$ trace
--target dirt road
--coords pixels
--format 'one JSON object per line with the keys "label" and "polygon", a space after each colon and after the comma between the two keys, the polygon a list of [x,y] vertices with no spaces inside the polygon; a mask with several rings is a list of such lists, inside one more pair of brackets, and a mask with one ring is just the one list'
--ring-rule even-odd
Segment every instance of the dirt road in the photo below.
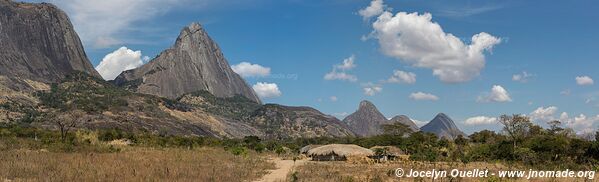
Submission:
{"label": "dirt road", "polygon": [[276,169],[269,171],[270,173],[264,176],[259,180],[256,182],[277,182],[286,181],[287,175],[294,170],[294,168],[302,165],[307,161],[305,160],[298,160],[294,162],[293,160],[283,160],[279,158],[275,158],[271,160],[276,164]]}

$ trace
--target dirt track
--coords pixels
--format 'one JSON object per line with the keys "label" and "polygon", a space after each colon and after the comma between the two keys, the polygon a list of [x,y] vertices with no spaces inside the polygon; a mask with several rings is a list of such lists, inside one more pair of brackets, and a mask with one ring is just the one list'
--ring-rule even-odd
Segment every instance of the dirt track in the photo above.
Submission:
{"label": "dirt track", "polygon": [[259,180],[256,182],[273,182],[286,181],[288,174],[294,170],[294,168],[302,165],[307,161],[305,160],[298,160],[294,162],[293,160],[283,160],[279,158],[275,158],[271,160],[276,164],[276,169],[269,171],[270,173],[264,176]]}

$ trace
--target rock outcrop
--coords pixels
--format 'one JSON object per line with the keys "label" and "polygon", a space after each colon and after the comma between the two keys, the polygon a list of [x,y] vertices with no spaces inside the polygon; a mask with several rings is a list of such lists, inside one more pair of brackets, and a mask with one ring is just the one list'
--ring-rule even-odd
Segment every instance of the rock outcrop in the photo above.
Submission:
{"label": "rock outcrop", "polygon": [[271,139],[303,138],[326,137],[345,137],[354,136],[354,133],[342,122],[332,116],[326,115],[315,109],[308,107],[297,107],[285,106],[274,104],[266,104],[254,112],[251,117],[247,122],[260,130],[264,133],[264,138]]}
{"label": "rock outcrop", "polygon": [[146,64],[138,68],[121,73],[114,81],[117,85],[123,86],[131,90],[141,93],[150,94],[173,99],[177,98],[185,94],[194,92],[204,90],[218,97],[232,97],[236,95],[240,95],[250,99],[257,103],[261,102],[255,92],[247,84],[244,79],[234,72],[231,68],[217,44],[210,38],[205,30],[197,23],[193,23],[189,26],[184,28],[177,39],[174,46],[164,51],[158,56]]}
{"label": "rock outcrop", "polygon": [[67,75],[75,71],[84,72],[95,77],[100,78],[99,74],[93,67],[87,57],[80,40],[66,14],[55,6],[47,3],[19,3],[8,0],[0,0],[0,74],[12,78],[27,79],[49,83],[58,82]]}
{"label": "rock outcrop", "polygon": [[453,120],[450,117],[443,113],[439,113],[436,117],[427,124],[420,128],[423,132],[433,133],[439,137],[439,138],[454,139],[459,135],[466,136],[455,124]]}
{"label": "rock outcrop", "polygon": [[375,105],[368,101],[361,101],[358,110],[346,117],[343,122],[347,124],[351,130],[360,136],[372,136],[382,134],[382,124],[390,124],[389,120],[387,120],[383,114],[379,112]]}
{"label": "rock outcrop", "polygon": [[420,131],[420,128],[415,124],[413,120],[412,120],[408,117],[404,115],[399,115],[401,116],[396,116],[392,118],[389,122],[392,123],[400,123],[405,125],[409,127],[413,132],[417,132]]}

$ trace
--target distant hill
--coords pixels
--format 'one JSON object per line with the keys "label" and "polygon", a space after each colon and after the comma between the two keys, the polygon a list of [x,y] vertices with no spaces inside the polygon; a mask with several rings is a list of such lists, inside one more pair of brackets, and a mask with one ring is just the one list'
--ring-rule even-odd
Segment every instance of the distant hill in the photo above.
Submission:
{"label": "distant hill", "polygon": [[405,125],[409,127],[413,132],[417,132],[420,131],[420,128],[415,124],[413,120],[412,120],[408,117],[404,115],[399,115],[401,116],[396,116],[392,118],[389,122],[392,123],[400,123]]}
{"label": "distant hill", "polygon": [[355,112],[347,116],[343,121],[343,122],[347,124],[351,130],[360,136],[372,136],[382,134],[382,130],[381,125],[386,124],[390,124],[390,120],[389,122],[382,113],[380,113],[374,104],[369,101],[364,100],[360,102],[359,107]]}
{"label": "distant hill", "polygon": [[242,96],[237,96],[226,98],[216,97],[206,91],[201,91],[185,95],[178,99],[179,102],[186,104],[203,112],[210,113],[216,117],[221,118],[220,123],[214,123],[212,128],[219,131],[223,131],[227,136],[236,137],[242,137],[248,135],[253,135],[268,139],[306,138],[321,137],[346,137],[355,135],[345,124],[334,117],[322,113],[314,108],[285,106],[276,104],[268,104],[264,105],[258,104]]}
{"label": "distant hill", "polygon": [[408,126],[412,131],[416,132],[420,131],[419,127],[407,116],[403,115],[396,116],[391,119],[387,119],[377,108],[372,102],[365,100],[361,101],[357,110],[353,113],[347,116],[343,121],[344,123],[348,125],[351,130],[360,136],[373,136],[383,134],[382,126],[386,124],[400,123]]}
{"label": "distant hill", "polygon": [[455,139],[458,135],[466,136],[455,124],[453,120],[450,117],[443,113],[439,113],[436,117],[427,124],[420,128],[422,132],[427,132],[436,134],[439,138]]}

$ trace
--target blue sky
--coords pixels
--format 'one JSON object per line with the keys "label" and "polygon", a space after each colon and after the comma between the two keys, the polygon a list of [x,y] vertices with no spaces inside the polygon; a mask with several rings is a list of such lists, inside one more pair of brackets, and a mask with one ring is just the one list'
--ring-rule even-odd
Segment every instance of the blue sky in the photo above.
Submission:
{"label": "blue sky", "polygon": [[[599,128],[599,88],[591,79],[599,79],[598,23],[599,12],[595,10],[599,3],[595,1],[469,1],[455,1],[377,0],[373,3],[369,0],[243,0],[232,2],[209,0],[134,0],[128,1],[108,0],[104,1],[50,0],[69,14],[95,67],[108,55],[126,46],[120,53],[112,56],[114,62],[136,60],[130,65],[135,67],[172,45],[182,27],[199,21],[221,48],[231,65],[247,62],[271,69],[269,73],[246,78],[250,86],[260,82],[275,84],[280,92],[262,100],[269,103],[310,106],[343,119],[343,113],[354,112],[362,99],[370,100],[388,117],[404,114],[418,121],[428,121],[440,112],[447,113],[466,134],[483,129],[499,129],[493,118],[503,114],[528,114],[540,125],[551,119],[560,119],[580,133]],[[333,71],[355,77],[356,81],[324,78]],[[444,40],[455,38],[461,46],[447,48]],[[395,70],[402,71],[403,75],[392,84],[389,79]],[[483,36],[475,46],[471,37],[485,31],[488,36]],[[342,67],[342,62],[353,55],[353,65]],[[434,69],[458,74],[433,74]],[[370,7],[370,18],[360,11]],[[387,12],[390,19],[379,19]],[[430,13],[431,19],[426,22],[426,13]],[[365,93],[365,88],[370,88],[370,95]],[[434,24],[442,29],[440,35]],[[514,79],[514,75],[520,75],[521,79]],[[450,70],[444,64],[452,65]]]}

